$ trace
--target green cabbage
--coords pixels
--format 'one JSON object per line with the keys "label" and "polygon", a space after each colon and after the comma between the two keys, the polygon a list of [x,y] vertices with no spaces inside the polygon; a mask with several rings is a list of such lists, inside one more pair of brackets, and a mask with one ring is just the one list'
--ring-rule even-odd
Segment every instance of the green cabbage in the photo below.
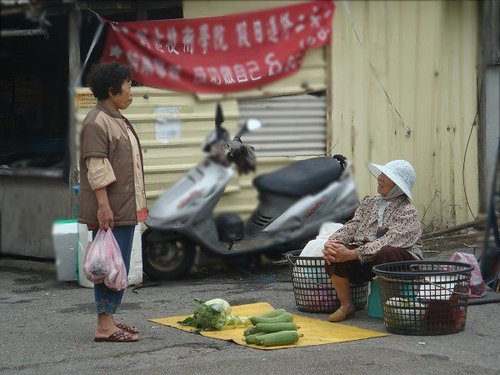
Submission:
{"label": "green cabbage", "polygon": [[249,318],[230,314],[232,309],[230,305],[227,301],[217,298],[219,299],[213,299],[205,302],[196,298],[195,300],[199,305],[194,312],[193,316],[188,317],[182,321],[179,321],[178,324],[186,326],[193,326],[197,332],[219,330],[226,326],[247,326],[252,324]]}

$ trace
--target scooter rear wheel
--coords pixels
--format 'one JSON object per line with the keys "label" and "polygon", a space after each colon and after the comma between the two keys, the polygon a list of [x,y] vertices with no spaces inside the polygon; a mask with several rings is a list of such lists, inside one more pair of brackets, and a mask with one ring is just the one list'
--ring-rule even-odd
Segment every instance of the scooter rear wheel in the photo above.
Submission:
{"label": "scooter rear wheel", "polygon": [[174,239],[175,238],[160,242],[155,242],[149,241],[146,235],[143,240],[143,269],[145,273],[153,279],[166,280],[170,280],[178,278],[187,273],[193,264],[195,256],[195,248],[194,244],[185,239],[180,238]]}

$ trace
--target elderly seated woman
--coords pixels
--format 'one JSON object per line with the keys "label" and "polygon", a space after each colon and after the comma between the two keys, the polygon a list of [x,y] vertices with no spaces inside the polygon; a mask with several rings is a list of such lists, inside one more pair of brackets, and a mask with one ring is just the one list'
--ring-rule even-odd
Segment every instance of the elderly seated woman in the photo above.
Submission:
{"label": "elderly seated woman", "polygon": [[361,202],[352,219],[340,229],[332,234],[324,247],[323,256],[326,263],[326,271],[330,277],[340,302],[340,308],[329,316],[329,321],[338,322],[353,317],[355,312],[350,291],[350,283],[357,284],[370,281],[374,277],[372,267],[378,264],[396,261],[422,259],[422,254],[419,242],[422,232],[416,209],[412,202],[411,190],[416,179],[414,170],[410,163],[404,160],[395,160],[383,165],[369,164],[369,170],[378,180],[378,192],[381,196],[371,197],[365,197]]}

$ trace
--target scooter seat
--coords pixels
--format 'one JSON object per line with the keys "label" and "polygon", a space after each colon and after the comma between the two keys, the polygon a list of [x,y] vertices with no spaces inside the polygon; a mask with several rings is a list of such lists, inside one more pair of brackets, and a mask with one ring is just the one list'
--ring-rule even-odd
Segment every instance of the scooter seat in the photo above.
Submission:
{"label": "scooter seat", "polygon": [[296,162],[279,170],[256,177],[253,182],[258,191],[296,197],[300,197],[318,192],[325,188],[330,183],[339,178],[342,168],[338,160],[330,157],[317,157]]}

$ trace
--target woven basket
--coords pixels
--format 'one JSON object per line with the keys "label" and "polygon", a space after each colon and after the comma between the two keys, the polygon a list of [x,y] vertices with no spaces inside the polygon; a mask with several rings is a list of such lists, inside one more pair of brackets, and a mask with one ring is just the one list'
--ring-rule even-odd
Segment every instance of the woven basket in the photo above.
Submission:
{"label": "woven basket", "polygon": [[[320,257],[299,257],[301,250],[295,250],[285,254],[286,259],[291,263],[291,276],[297,308],[301,311],[319,313],[332,313],[340,307],[340,302],[338,298],[329,276],[326,272],[324,259]],[[368,292],[368,282],[363,284],[350,286],[353,303],[356,310],[361,310],[365,308],[367,302]]]}
{"label": "woven basket", "polygon": [[435,335],[455,333],[463,330],[465,326],[471,272],[473,267],[465,263],[442,261],[406,261],[386,263],[374,266],[373,271],[377,276],[377,280],[379,284],[385,325],[388,331],[397,334],[420,335]]}

